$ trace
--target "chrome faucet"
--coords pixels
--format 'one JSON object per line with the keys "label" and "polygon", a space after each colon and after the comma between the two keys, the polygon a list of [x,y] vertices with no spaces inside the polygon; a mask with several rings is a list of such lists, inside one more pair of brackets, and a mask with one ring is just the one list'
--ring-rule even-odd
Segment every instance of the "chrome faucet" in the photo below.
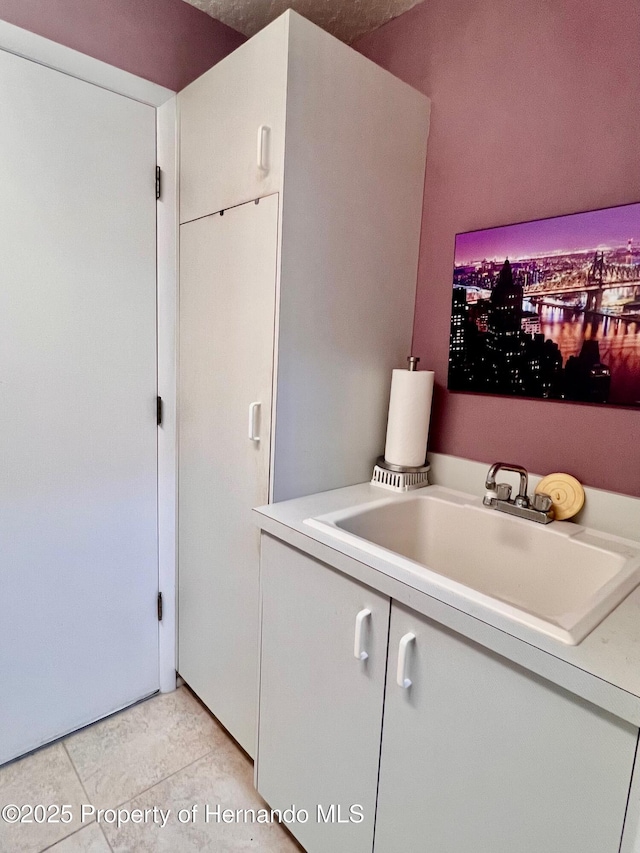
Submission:
{"label": "chrome faucet", "polygon": [[[494,508],[500,511],[540,523],[547,524],[553,520],[552,498],[545,494],[535,494],[531,500],[528,495],[528,473],[523,467],[506,463],[496,462],[490,468],[486,478],[483,502],[485,506]],[[518,474],[520,479],[518,495],[511,500],[512,488],[508,483],[496,483],[496,476],[500,470],[513,472]]]}

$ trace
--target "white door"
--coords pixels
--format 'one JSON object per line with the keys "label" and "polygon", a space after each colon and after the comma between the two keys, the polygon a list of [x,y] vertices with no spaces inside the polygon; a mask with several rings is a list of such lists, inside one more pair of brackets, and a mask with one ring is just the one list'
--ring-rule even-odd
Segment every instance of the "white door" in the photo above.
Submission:
{"label": "white door", "polygon": [[157,517],[155,205],[155,109],[18,57],[0,51],[0,649],[0,764],[152,693],[158,688],[157,563]]}
{"label": "white door", "polygon": [[179,673],[251,756],[255,746],[257,693],[259,535],[250,513],[253,507],[268,502],[278,210],[277,194],[180,226],[179,492]]}

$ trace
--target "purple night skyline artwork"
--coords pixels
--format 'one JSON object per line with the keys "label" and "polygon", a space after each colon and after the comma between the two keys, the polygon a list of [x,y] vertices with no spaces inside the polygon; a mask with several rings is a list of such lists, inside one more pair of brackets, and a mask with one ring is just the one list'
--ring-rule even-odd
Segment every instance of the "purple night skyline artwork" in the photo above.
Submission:
{"label": "purple night skyline artwork", "polygon": [[640,407],[640,203],[487,229],[456,235],[448,385],[450,390]]}

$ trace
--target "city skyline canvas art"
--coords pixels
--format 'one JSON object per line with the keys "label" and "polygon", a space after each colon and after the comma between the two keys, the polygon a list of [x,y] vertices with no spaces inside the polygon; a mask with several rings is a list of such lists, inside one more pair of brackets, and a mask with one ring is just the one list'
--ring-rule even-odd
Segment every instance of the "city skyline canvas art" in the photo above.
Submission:
{"label": "city skyline canvas art", "polygon": [[640,203],[457,234],[455,248],[448,384],[450,390],[640,407]]}

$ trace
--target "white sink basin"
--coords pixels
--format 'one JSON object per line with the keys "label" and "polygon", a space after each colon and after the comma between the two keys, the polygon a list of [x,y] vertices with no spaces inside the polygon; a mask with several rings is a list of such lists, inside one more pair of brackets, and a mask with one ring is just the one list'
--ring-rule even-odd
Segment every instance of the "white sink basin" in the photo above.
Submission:
{"label": "white sink basin", "polygon": [[449,593],[444,600],[491,623],[498,614],[500,627],[508,620],[575,646],[640,583],[640,545],[568,522],[554,522],[544,526],[484,507],[480,500],[435,485],[413,493],[391,497],[314,518],[306,519],[304,523],[423,579],[422,590],[445,590]]}

